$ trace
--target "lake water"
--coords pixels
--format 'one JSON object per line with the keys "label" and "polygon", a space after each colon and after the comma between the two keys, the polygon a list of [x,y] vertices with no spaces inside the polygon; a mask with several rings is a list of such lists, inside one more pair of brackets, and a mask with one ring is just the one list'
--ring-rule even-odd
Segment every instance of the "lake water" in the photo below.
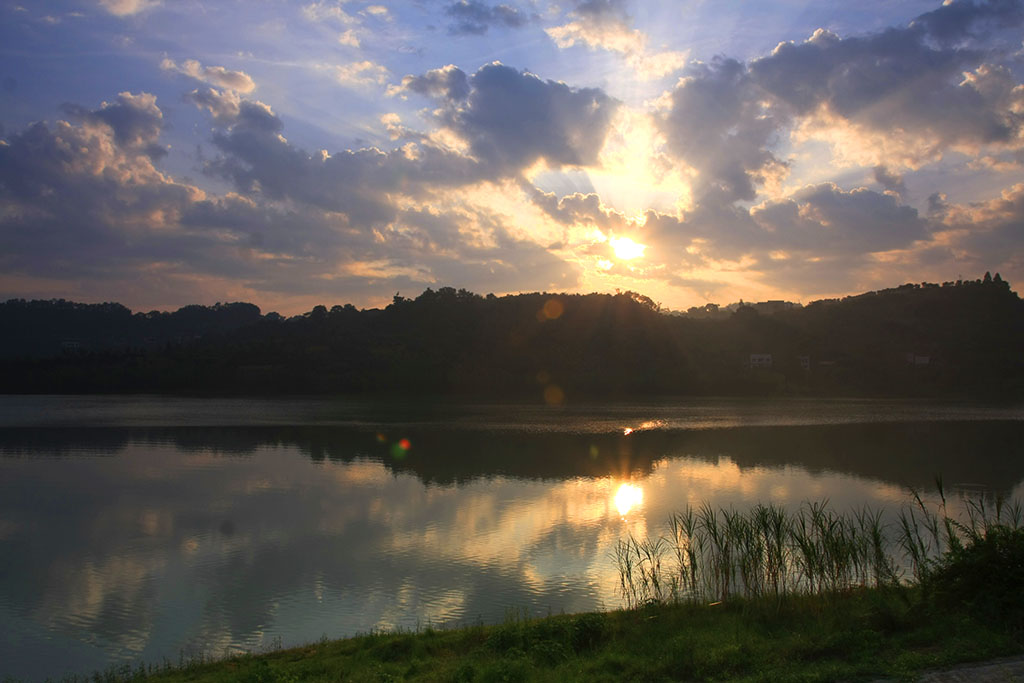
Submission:
{"label": "lake water", "polygon": [[738,508],[769,501],[795,508],[803,501],[828,498],[839,511],[866,504],[895,511],[907,500],[907,486],[927,489],[940,474],[950,489],[1020,497],[1024,488],[1024,408],[897,401],[759,401],[727,400],[550,408],[534,405],[281,400],[0,396],[0,674],[33,680],[142,661],[154,663],[202,653],[217,655],[388,629],[502,621],[509,613],[538,615],[620,607],[612,549],[625,534],[660,534],[670,513],[704,501]]}

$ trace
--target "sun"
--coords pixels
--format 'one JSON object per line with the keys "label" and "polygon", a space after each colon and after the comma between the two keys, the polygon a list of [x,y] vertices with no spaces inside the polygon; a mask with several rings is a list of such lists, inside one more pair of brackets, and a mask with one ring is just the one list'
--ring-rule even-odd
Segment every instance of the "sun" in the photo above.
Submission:
{"label": "sun", "polygon": [[629,260],[642,257],[647,245],[640,244],[626,237],[615,237],[610,240],[611,245],[617,258],[621,260]]}

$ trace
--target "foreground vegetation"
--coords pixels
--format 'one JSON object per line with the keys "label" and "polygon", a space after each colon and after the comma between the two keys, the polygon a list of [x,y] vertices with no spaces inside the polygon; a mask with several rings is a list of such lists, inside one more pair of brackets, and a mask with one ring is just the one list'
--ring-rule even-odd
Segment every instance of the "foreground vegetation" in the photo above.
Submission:
{"label": "foreground vegetation", "polygon": [[908,582],[928,588],[947,564],[962,557],[965,548],[980,549],[1006,529],[1016,533],[1024,522],[1024,509],[1019,502],[1007,503],[1004,499],[961,498],[962,518],[951,516],[941,478],[937,480],[938,506],[930,507],[918,492],[912,490],[912,503],[901,507],[896,528],[883,520],[883,511],[863,508],[841,513],[831,508],[827,500],[806,502],[795,512],[773,504],[759,504],[744,512],[704,504],[695,509],[691,506],[671,517],[668,533],[658,537],[620,540],[615,552],[623,598],[630,607],[653,603],[725,601],[735,596],[779,599],[788,594],[827,595],[854,588],[896,586]]}
{"label": "foreground vegetation", "polygon": [[[177,667],[112,671],[95,676],[95,680],[217,681],[394,680],[452,681],[689,680],[808,681],[910,679],[924,670],[1024,652],[1024,534],[1019,505],[969,503],[964,521],[945,515],[945,505],[930,511],[919,496],[905,511],[891,540],[879,516],[866,510],[844,517],[818,502],[793,515],[765,505],[744,514],[705,507],[675,516],[668,536],[657,540],[625,540],[617,553],[624,597],[633,609],[532,619],[512,614],[500,625],[365,636],[213,662],[199,660]],[[911,564],[913,576],[903,577],[889,550],[901,549]],[[723,599],[708,604],[706,590]],[[679,563],[666,562],[670,547]]]}
{"label": "foreground vegetation", "polygon": [[780,604],[763,600],[737,600],[714,606],[652,604],[637,610],[558,616],[534,620],[510,618],[502,625],[366,636],[210,663],[195,662],[182,668],[150,672],[110,672],[97,680],[212,681],[380,681],[403,680],[440,681],[535,681],[706,680],[797,681],[871,680],[882,676],[906,680],[927,669],[1023,652],[1022,634],[973,615],[967,609],[942,609],[925,599],[919,589],[889,588],[852,591],[827,597],[789,597]]}

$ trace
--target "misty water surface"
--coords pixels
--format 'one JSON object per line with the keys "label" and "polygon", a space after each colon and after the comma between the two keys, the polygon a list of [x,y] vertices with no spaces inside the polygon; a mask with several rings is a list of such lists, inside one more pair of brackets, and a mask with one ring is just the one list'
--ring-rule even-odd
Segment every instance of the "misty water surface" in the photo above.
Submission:
{"label": "misty water surface", "polygon": [[33,679],[139,661],[157,662],[203,652],[216,655],[376,630],[500,621],[511,611],[541,614],[619,607],[611,548],[624,534],[660,533],[670,512],[704,501],[739,507],[770,501],[790,506],[827,497],[839,510],[866,504],[895,512],[907,499],[907,486],[928,487],[939,474],[953,490],[1021,496],[1024,471],[1024,412],[1019,408],[891,401],[739,401],[547,407],[513,405],[412,404],[314,400],[242,400],[82,397],[1,397],[0,419],[0,673]]}

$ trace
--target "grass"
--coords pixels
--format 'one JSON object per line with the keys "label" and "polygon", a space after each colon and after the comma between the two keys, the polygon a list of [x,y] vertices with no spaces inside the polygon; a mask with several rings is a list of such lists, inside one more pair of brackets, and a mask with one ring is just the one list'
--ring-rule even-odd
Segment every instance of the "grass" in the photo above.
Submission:
{"label": "grass", "polygon": [[937,479],[938,504],[931,508],[919,492],[911,490],[911,500],[900,509],[896,529],[884,523],[883,511],[864,508],[841,512],[832,509],[827,500],[806,502],[796,512],[771,504],[759,504],[745,512],[703,504],[695,508],[691,506],[671,517],[666,534],[655,537],[629,537],[618,542],[614,553],[621,595],[627,607],[633,608],[653,603],[701,603],[727,601],[735,597],[779,599],[790,594],[826,595],[853,588],[894,586],[909,583],[925,585],[946,557],[983,540],[993,528],[1019,529],[1024,521],[1024,511],[1019,503],[1008,504],[1004,499],[963,499],[964,519],[951,517],[942,481]]}
{"label": "grass", "polygon": [[623,540],[615,554],[626,610],[533,618],[513,613],[500,625],[369,635],[211,662],[199,659],[174,667],[109,670],[85,681],[400,681],[666,681],[691,680],[786,681],[872,680],[881,677],[909,680],[924,670],[1024,652],[1024,536],[1020,505],[979,501],[967,505],[966,520],[949,517],[940,483],[938,509],[929,509],[919,494],[902,510],[895,530],[884,524],[881,513],[863,509],[840,515],[823,502],[807,504],[794,514],[769,504],[741,512],[702,506],[675,514],[662,537]]}
{"label": "grass", "polygon": [[1021,636],[962,610],[935,609],[923,598],[920,587],[900,586],[843,591],[824,602],[819,595],[787,595],[782,600],[737,598],[715,606],[687,604],[650,604],[638,609],[527,619],[513,617],[499,625],[364,636],[214,662],[194,662],[168,670],[108,672],[92,680],[213,681],[541,681],[700,680],[797,681],[870,680],[883,676],[906,680],[926,669],[1022,652]]}

